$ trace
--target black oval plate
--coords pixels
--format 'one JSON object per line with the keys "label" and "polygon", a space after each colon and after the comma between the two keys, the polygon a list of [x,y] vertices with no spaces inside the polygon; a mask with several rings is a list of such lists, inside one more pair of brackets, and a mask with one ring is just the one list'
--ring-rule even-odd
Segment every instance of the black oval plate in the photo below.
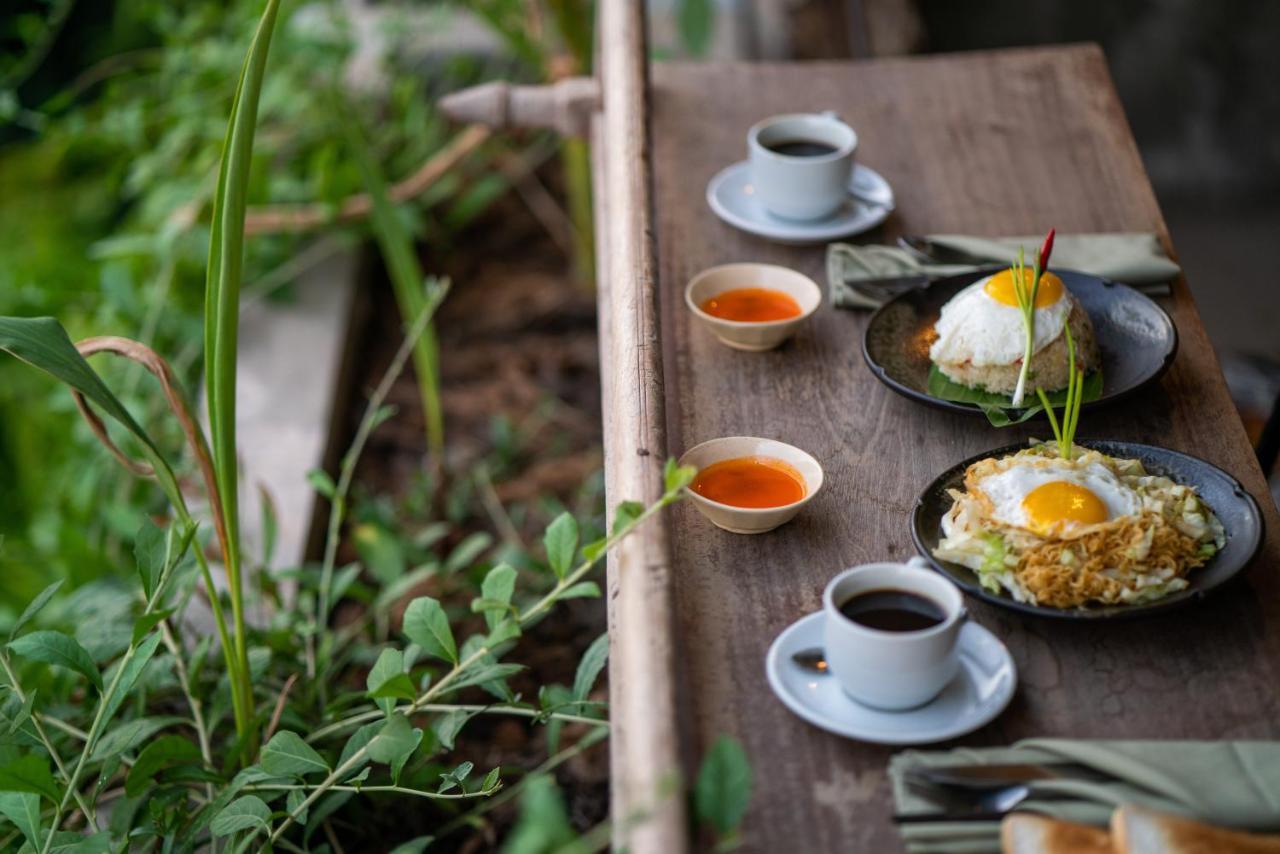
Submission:
{"label": "black oval plate", "polygon": [[[1053,269],[1090,315],[1100,353],[1103,387],[1100,397],[1082,404],[1083,408],[1114,402],[1132,394],[1158,379],[1171,364],[1177,351],[1177,332],[1168,314],[1150,298],[1125,285],[1075,271]],[[931,364],[927,349],[916,342],[925,341],[943,306],[963,288],[1002,268],[994,267],[934,280],[928,286],[903,293],[878,309],[869,320],[863,336],[863,357],[874,375],[893,390],[913,400],[950,411],[981,415],[983,411],[975,404],[944,400],[928,394],[928,380]]]}
{"label": "black oval plate", "polygon": [[1095,619],[1146,616],[1197,601],[1244,569],[1260,548],[1264,525],[1258,504],[1237,480],[1212,464],[1182,453],[1144,444],[1104,440],[1080,440],[1078,444],[1117,458],[1140,460],[1147,471],[1193,487],[1220,519],[1226,532],[1226,545],[1204,566],[1191,571],[1188,588],[1153,602],[1135,605],[1117,605],[1064,609],[1019,603],[1003,593],[993,593],[980,586],[976,574],[966,567],[933,558],[933,551],[941,537],[941,518],[953,505],[947,489],[963,490],[964,470],[979,460],[1011,454],[1029,446],[1025,443],[1010,445],[974,456],[950,468],[931,483],[918,498],[910,522],[915,545],[937,572],[944,574],[969,594],[998,606],[1038,616],[1073,619]]}

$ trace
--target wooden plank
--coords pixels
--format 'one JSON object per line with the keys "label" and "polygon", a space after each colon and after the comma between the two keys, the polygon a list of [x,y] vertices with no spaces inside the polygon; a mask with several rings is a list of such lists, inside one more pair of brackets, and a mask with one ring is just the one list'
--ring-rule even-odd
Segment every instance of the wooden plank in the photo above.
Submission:
{"label": "wooden plank", "polygon": [[[827,487],[795,522],[767,536],[741,537],[715,530],[688,505],[677,508],[672,531],[683,707],[692,717],[690,768],[717,733],[740,737],[755,768],[758,789],[744,829],[751,850],[896,851],[885,765],[892,751],[831,736],[794,718],[768,691],[762,661],[771,640],[793,620],[818,609],[824,582],[847,565],[912,554],[907,517],[917,495],[938,472],[971,454],[1047,430],[1041,425],[998,432],[978,420],[927,409],[891,393],[872,378],[859,352],[866,315],[823,308],[790,345],[766,355],[731,352],[694,324],[683,303],[682,288],[698,269],[735,260],[785,263],[822,281],[823,249],[781,247],[740,233],[716,220],[703,199],[707,180],[723,166],[745,156],[745,131],[755,120],[779,112],[836,108],[863,136],[859,156],[887,176],[897,192],[898,211],[871,241],[936,230],[985,234],[1149,230],[1168,236],[1098,47],[1075,46],[929,58],[800,65],[658,65],[653,73],[655,196],[669,439],[673,453],[715,436],[747,434],[783,439],[812,452],[826,466]],[[1210,738],[1280,736],[1280,587],[1275,573],[1280,547],[1273,533],[1247,579],[1199,606],[1161,618],[1101,626],[1038,622],[973,602],[974,617],[1008,643],[1022,675],[1018,695],[1003,717],[962,743],[1002,743],[1033,735]],[[1158,388],[1083,420],[1081,435],[1158,443],[1207,458],[1241,479],[1264,507],[1269,531],[1280,530],[1276,514],[1184,281],[1165,302],[1182,336],[1178,360]]]}
{"label": "wooden plank", "polygon": [[[667,455],[657,289],[655,284],[651,206],[652,193],[647,104],[648,73],[643,5],[623,0],[604,0],[599,7],[600,64],[602,109],[593,122],[593,165],[599,206],[596,212],[599,280],[599,318],[602,371],[607,505],[612,508],[625,499],[651,503],[662,495],[662,467]],[[679,735],[676,726],[675,663],[672,586],[666,516],[656,516],[620,544],[610,555],[608,571],[612,788],[614,848],[646,854],[680,854],[686,847],[684,798],[679,782]]]}

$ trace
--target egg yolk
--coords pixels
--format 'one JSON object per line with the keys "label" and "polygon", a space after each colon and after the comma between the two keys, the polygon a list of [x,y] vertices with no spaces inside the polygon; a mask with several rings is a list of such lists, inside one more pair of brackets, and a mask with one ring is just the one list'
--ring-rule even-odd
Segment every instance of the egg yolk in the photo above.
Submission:
{"label": "egg yolk", "polygon": [[[983,289],[987,295],[1000,303],[1018,308],[1018,301],[1014,286],[1012,269],[1006,269],[994,275],[988,280]],[[1036,308],[1044,308],[1059,301],[1063,294],[1063,284],[1061,278],[1050,272],[1046,272],[1041,276],[1040,285],[1034,304]],[[1033,270],[1029,267],[1023,269],[1023,279],[1027,289],[1033,285]]]}
{"label": "egg yolk", "polygon": [[1055,531],[1066,525],[1090,525],[1107,521],[1109,514],[1106,504],[1091,490],[1078,484],[1066,481],[1051,481],[1033,489],[1023,498],[1022,505],[1032,529],[1038,531]]}

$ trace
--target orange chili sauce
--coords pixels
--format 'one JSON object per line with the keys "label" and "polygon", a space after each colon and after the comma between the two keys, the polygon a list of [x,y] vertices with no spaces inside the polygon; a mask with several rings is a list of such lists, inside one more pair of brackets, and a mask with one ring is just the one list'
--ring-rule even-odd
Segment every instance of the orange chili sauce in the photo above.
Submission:
{"label": "orange chili sauce", "polygon": [[712,464],[698,471],[691,488],[694,492],[713,501],[732,506],[752,508],[767,508],[784,506],[801,500],[807,494],[803,477],[792,465],[775,458],[752,456],[725,460]]}
{"label": "orange chili sauce", "polygon": [[803,311],[795,299],[781,291],[766,288],[752,287],[726,290],[704,301],[700,306],[703,311],[715,317],[739,322],[764,322],[788,319],[800,316]]}

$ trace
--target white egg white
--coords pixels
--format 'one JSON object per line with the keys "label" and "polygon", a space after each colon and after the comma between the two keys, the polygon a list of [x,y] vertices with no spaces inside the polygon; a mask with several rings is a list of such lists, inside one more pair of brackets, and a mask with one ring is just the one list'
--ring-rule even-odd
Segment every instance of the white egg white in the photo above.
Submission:
{"label": "white egg white", "polygon": [[[935,327],[937,338],[930,347],[930,357],[936,363],[969,363],[975,366],[1002,366],[1014,364],[1024,356],[1026,336],[1022,313],[1017,307],[1004,304],[987,294],[984,288],[991,277],[987,277],[962,290],[944,305]],[[1038,352],[1060,335],[1073,305],[1064,287],[1060,300],[1034,311],[1035,330],[1033,352]]]}
{"label": "white egg white", "polygon": [[992,504],[991,518],[1002,524],[1027,530],[1032,528],[1023,504],[1027,495],[1039,486],[1053,481],[1066,481],[1088,489],[1094,493],[1107,508],[1109,521],[1119,517],[1133,515],[1139,512],[1142,502],[1137,493],[1123,482],[1108,468],[1096,462],[1081,465],[1050,464],[1046,465],[1014,464],[979,481],[977,486]]}

